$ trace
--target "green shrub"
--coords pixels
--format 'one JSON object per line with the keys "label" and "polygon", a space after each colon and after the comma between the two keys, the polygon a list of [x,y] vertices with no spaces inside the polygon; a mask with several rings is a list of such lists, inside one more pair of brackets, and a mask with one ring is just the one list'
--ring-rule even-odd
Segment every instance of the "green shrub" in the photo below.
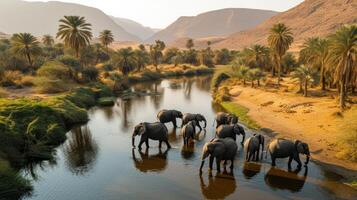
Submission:
{"label": "green shrub", "polygon": [[67,66],[60,62],[56,61],[48,61],[37,70],[37,75],[41,77],[46,77],[47,79],[58,80],[58,79],[63,80],[69,80],[71,77],[71,72],[68,66]]}
{"label": "green shrub", "polygon": [[33,81],[33,82],[36,87],[37,92],[42,93],[57,93],[64,92],[69,90],[69,84],[66,82],[62,80],[58,79],[52,79],[45,77],[36,77]]}

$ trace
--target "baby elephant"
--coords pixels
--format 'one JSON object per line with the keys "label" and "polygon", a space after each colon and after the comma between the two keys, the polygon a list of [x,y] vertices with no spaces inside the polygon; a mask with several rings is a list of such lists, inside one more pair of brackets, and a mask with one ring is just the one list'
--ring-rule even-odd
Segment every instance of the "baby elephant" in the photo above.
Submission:
{"label": "baby elephant", "polygon": [[260,147],[261,145],[261,157],[263,157],[264,143],[265,139],[263,138],[265,137],[260,134],[254,134],[253,137],[251,137],[245,141],[244,145],[246,152],[246,161],[250,161],[253,155],[253,159],[256,161],[260,160],[259,159],[259,155]]}
{"label": "baby elephant", "polygon": [[138,147],[141,149],[141,147],[144,142],[146,143],[146,147],[149,148],[149,139],[156,140],[160,141],[159,142],[159,148],[161,148],[162,142],[166,142],[167,148],[171,148],[171,147],[168,141],[168,131],[165,125],[159,122],[152,123],[144,122],[135,126],[134,131],[132,137],[132,146],[135,147],[135,138],[137,135],[141,135],[141,137],[140,142]]}
{"label": "baby elephant", "polygon": [[223,159],[226,163],[227,159],[231,161],[231,165],[230,167],[232,171],[234,162],[238,147],[236,143],[233,139],[229,138],[216,138],[211,141],[206,143],[203,148],[202,155],[202,160],[200,168],[200,172],[201,172],[204,164],[204,160],[209,156],[210,156],[209,161],[209,167],[211,171],[212,169],[214,158],[216,159],[217,171],[220,172],[220,164]]}
{"label": "baby elephant", "polygon": [[299,154],[306,154],[306,158],[305,167],[308,163],[310,158],[310,153],[309,149],[308,144],[297,140],[295,142],[288,140],[280,138],[278,139],[274,139],[268,146],[268,150],[271,156],[272,162],[272,166],[275,166],[276,164],[275,162],[276,158],[284,158],[289,157],[288,166],[290,170],[291,168],[291,163],[293,159],[298,163],[298,168],[301,168],[302,165],[300,159]]}
{"label": "baby elephant", "polygon": [[235,140],[236,140],[236,135],[242,135],[242,139],[241,144],[243,145],[245,138],[245,133],[244,128],[237,124],[233,124],[235,125],[220,125],[216,130],[216,134],[218,138],[225,138],[229,137]]}
{"label": "baby elephant", "polygon": [[191,121],[189,122],[182,127],[181,131],[182,137],[183,135],[184,145],[188,145],[189,139],[192,138],[192,141],[195,137],[195,129],[196,123],[195,121]]}

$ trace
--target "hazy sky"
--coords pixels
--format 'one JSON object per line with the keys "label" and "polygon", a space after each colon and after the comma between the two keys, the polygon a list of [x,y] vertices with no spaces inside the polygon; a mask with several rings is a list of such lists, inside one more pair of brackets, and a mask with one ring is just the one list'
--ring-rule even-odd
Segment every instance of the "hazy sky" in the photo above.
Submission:
{"label": "hazy sky", "polygon": [[[196,15],[203,12],[224,8],[248,8],[265,9],[279,11],[284,11],[302,2],[304,0],[57,0],[60,1],[77,3],[94,7],[99,8],[107,14],[119,17],[129,18],[143,24],[143,25],[155,28],[164,28],[181,16],[189,16]],[[47,0],[26,0],[29,1],[49,1]]]}

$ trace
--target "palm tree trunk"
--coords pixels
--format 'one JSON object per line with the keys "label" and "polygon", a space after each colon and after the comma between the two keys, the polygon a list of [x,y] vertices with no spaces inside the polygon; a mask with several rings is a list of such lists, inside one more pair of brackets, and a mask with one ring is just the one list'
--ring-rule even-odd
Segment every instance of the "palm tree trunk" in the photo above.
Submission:
{"label": "palm tree trunk", "polygon": [[323,91],[326,90],[325,78],[324,63],[323,61],[321,64],[321,71],[320,69],[321,73],[321,78],[320,83],[321,81],[321,87],[323,88],[321,88]]}
{"label": "palm tree trunk", "polygon": [[271,71],[273,78],[275,75],[275,69],[276,67],[273,63]]}
{"label": "palm tree trunk", "polygon": [[344,82],[346,81],[342,80],[340,82],[340,103],[339,101],[340,109],[343,110],[344,110],[345,106],[345,95],[346,97],[345,91],[346,93],[345,88],[345,84]]}
{"label": "palm tree trunk", "polygon": [[307,97],[307,93],[308,87],[307,88],[308,83],[306,78],[304,84],[304,97]]}
{"label": "palm tree trunk", "polygon": [[258,78],[257,83],[258,87],[260,87],[260,80]]}
{"label": "palm tree trunk", "polygon": [[25,54],[27,55],[27,57],[29,64],[31,68],[33,67],[33,63],[31,57],[29,53]]}
{"label": "palm tree trunk", "polygon": [[281,73],[281,56],[279,55],[277,60],[278,74],[278,82],[277,80],[278,87],[280,87],[280,83]]}

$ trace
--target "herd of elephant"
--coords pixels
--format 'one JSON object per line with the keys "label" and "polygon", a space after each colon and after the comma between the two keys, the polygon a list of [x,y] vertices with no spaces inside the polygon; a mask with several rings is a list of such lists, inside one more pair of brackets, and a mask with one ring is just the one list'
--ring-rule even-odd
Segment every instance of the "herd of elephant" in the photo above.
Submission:
{"label": "herd of elephant", "polygon": [[[229,160],[231,162],[230,169],[233,170],[233,164],[237,153],[238,147],[236,140],[236,135],[242,135],[241,145],[243,145],[246,153],[245,158],[248,162],[252,160],[259,161],[259,155],[261,151],[261,159],[263,159],[264,145],[265,137],[260,134],[255,134],[251,137],[245,140],[245,131],[243,127],[238,124],[238,117],[230,113],[220,112],[215,115],[216,129],[215,137],[205,144],[202,151],[202,160],[200,168],[200,171],[202,171],[205,159],[209,156],[209,169],[212,170],[214,159],[216,160],[217,170],[219,173],[221,161],[224,161],[224,167]],[[157,115],[158,122],[148,123],[150,122],[142,122],[135,126],[132,137],[132,145],[135,149],[135,137],[140,135],[141,138],[138,146],[139,150],[144,142],[149,149],[149,139],[159,141],[159,147],[161,150],[162,142],[166,142],[167,148],[172,148],[168,141],[168,130],[164,123],[172,123],[175,129],[177,126],[177,119],[182,119],[181,134],[185,145],[188,145],[190,139],[194,140],[197,126],[201,132],[207,125],[207,120],[203,115],[199,114],[185,113],[175,110],[161,110]],[[298,140],[295,141],[279,138],[271,141],[267,146],[267,150],[266,155],[269,151],[272,162],[272,166],[276,166],[276,158],[289,158],[288,165],[290,170],[292,160],[296,161],[300,169],[302,165],[299,154],[303,154],[306,155],[306,159],[305,166],[309,163],[310,153],[308,144]],[[204,128],[201,127],[200,122],[204,122]]]}

